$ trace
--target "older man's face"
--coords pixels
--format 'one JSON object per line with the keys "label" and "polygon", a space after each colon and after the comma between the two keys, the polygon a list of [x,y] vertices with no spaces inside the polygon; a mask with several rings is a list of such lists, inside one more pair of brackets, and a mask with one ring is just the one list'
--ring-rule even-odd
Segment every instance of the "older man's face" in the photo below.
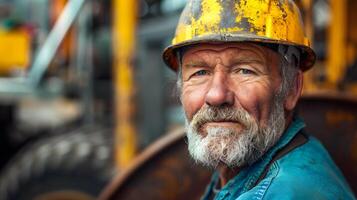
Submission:
{"label": "older man's face", "polygon": [[193,47],[184,53],[182,60],[182,102],[186,117],[190,153],[197,160],[209,166],[215,166],[220,163],[224,163],[229,166],[241,166],[253,162],[259,157],[272,145],[276,142],[283,130],[285,123],[283,101],[279,95],[281,80],[279,66],[280,56],[268,48],[249,43],[236,43],[238,44],[202,45]]}

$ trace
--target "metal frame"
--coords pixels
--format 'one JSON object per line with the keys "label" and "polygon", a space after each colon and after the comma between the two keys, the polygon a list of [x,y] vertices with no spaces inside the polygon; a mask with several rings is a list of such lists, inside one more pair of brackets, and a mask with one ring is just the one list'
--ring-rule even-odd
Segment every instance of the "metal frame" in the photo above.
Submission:
{"label": "metal frame", "polygon": [[69,0],[59,18],[56,22],[52,30],[47,38],[45,42],[38,52],[30,69],[26,76],[13,78],[0,78],[0,93],[3,98],[7,99],[7,98],[11,99],[21,97],[25,95],[33,93],[39,85],[41,80],[55,55],[61,43],[77,16],[84,4],[86,0]]}

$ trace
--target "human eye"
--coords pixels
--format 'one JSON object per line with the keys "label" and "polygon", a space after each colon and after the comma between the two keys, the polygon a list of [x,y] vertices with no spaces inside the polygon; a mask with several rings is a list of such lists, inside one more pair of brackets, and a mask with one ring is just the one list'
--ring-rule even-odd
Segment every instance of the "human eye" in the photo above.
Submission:
{"label": "human eye", "polygon": [[244,68],[240,68],[238,71],[239,74],[248,75],[253,75],[256,73],[252,70]]}
{"label": "human eye", "polygon": [[192,75],[199,76],[203,76],[208,74],[208,71],[206,70],[200,70],[196,72]]}
{"label": "human eye", "polygon": [[209,74],[209,71],[207,70],[199,70],[195,72],[191,75],[191,78],[196,77],[205,76]]}
{"label": "human eye", "polygon": [[256,75],[256,73],[253,68],[245,65],[237,65],[239,66],[235,66],[232,71],[236,74],[241,75]]}

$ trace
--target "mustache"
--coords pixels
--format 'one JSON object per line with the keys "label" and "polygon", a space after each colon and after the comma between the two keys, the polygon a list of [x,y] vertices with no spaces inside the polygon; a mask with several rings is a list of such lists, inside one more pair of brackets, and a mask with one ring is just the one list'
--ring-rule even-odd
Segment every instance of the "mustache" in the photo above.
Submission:
{"label": "mustache", "polygon": [[191,125],[197,130],[199,130],[205,123],[212,122],[220,122],[224,121],[231,122],[235,122],[241,124],[243,127],[248,128],[252,121],[252,119],[250,115],[245,109],[241,108],[236,108],[227,106],[221,107],[223,106],[217,107],[213,106],[205,105],[195,114],[191,121]]}

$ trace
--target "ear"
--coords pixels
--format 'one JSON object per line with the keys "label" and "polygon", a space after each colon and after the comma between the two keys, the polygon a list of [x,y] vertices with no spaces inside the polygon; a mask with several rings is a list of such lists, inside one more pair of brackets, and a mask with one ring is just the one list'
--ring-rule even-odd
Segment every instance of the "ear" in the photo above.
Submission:
{"label": "ear", "polygon": [[299,98],[300,98],[302,92],[303,84],[303,74],[301,70],[299,70],[297,75],[294,81],[295,82],[294,86],[289,92],[285,100],[284,107],[287,111],[292,111],[295,107]]}

